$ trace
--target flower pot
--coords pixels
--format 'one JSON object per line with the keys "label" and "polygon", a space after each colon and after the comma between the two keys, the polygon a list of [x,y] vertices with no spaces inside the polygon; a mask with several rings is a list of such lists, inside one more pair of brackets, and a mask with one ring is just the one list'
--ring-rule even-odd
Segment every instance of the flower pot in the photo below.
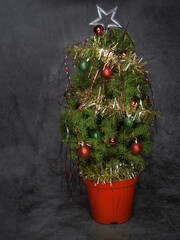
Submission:
{"label": "flower pot", "polygon": [[104,183],[106,184],[100,183],[98,184],[93,181],[87,180],[88,179],[83,179],[84,183],[85,182],[89,200],[91,211],[92,216],[95,221],[101,223],[105,224],[118,223],[122,223],[127,221],[131,218],[133,202],[135,189],[135,185],[138,179],[138,175],[134,179],[130,179],[119,181],[117,181],[113,182],[110,186],[110,183]]}

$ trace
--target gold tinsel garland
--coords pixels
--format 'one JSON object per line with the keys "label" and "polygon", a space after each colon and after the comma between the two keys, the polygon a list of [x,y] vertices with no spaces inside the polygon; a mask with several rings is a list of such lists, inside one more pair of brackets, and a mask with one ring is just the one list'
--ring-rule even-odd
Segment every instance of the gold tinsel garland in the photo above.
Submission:
{"label": "gold tinsel garland", "polygon": [[99,60],[97,61],[101,61],[105,64],[112,66],[117,66],[117,68],[120,62],[121,67],[121,71],[126,71],[131,67],[133,67],[134,71],[136,71],[142,74],[147,73],[148,72],[144,69],[143,69],[146,64],[147,63],[142,63],[142,58],[138,60],[136,53],[135,53],[131,51],[127,51],[125,55],[121,55],[119,52],[119,55],[116,54],[118,45],[118,43],[114,42],[111,44],[109,48],[104,47],[99,40],[99,38],[93,37],[93,41],[91,44],[87,44],[86,48],[84,48],[80,46],[74,46],[70,44],[66,44],[65,51],[74,57],[75,62],[77,65],[80,60],[80,59],[85,58],[87,59],[96,57]]}

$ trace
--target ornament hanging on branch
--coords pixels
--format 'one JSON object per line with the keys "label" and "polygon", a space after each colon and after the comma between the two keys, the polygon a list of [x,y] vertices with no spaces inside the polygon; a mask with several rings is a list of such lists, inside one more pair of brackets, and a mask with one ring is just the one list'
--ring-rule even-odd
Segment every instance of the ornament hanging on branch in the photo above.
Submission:
{"label": "ornament hanging on branch", "polygon": [[125,57],[127,52],[128,51],[124,50],[120,52],[120,56],[123,57]]}
{"label": "ornament hanging on branch", "polygon": [[102,35],[102,33],[104,29],[105,28],[101,25],[96,25],[93,30],[95,31],[93,32],[97,35]]}
{"label": "ornament hanging on branch", "polygon": [[111,68],[107,66],[102,70],[102,76],[105,78],[110,78],[112,76],[113,72]]}
{"label": "ornament hanging on branch", "polygon": [[117,144],[118,140],[119,139],[115,137],[111,137],[109,140],[111,146],[113,146]]}
{"label": "ornament hanging on branch", "polygon": [[103,105],[107,108],[109,106],[109,102],[106,100],[107,101],[103,102]]}
{"label": "ornament hanging on branch", "polygon": [[98,131],[95,129],[89,131],[89,136],[90,138],[94,138],[100,140],[102,139],[102,135],[100,131]]}
{"label": "ornament hanging on branch", "polygon": [[135,141],[136,142],[131,145],[131,150],[133,154],[140,154],[142,152],[143,148],[140,142],[139,144],[136,139]]}
{"label": "ornament hanging on branch", "polygon": [[78,108],[79,113],[82,109],[82,105],[80,104]]}
{"label": "ornament hanging on branch", "polygon": [[81,111],[83,106],[82,105],[81,103],[77,103],[75,107],[78,111]]}
{"label": "ornament hanging on branch", "polygon": [[89,62],[85,60],[81,60],[78,65],[78,69],[83,72],[87,71],[89,67]]}
{"label": "ornament hanging on branch", "polygon": [[129,128],[133,127],[134,125],[134,120],[132,118],[128,117],[126,117],[124,121],[125,126]]}
{"label": "ornament hanging on branch", "polygon": [[79,146],[78,152],[79,156],[85,158],[89,156],[90,154],[90,148],[87,146],[81,146],[80,148]]}
{"label": "ornament hanging on branch", "polygon": [[134,108],[137,102],[137,100],[136,99],[132,99],[131,102],[131,106]]}

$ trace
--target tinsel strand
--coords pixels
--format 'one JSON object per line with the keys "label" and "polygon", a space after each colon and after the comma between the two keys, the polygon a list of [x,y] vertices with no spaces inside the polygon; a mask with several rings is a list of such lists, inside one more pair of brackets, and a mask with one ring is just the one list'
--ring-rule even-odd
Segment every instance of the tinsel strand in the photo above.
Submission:
{"label": "tinsel strand", "polygon": [[96,117],[96,116],[98,109],[99,98],[100,98],[101,87],[100,85],[99,90],[98,96],[97,100],[95,114],[95,119]]}
{"label": "tinsel strand", "polygon": [[84,100],[83,103],[85,102],[88,96],[89,96],[92,89],[95,81],[97,77],[97,75],[99,71],[99,68],[96,72],[95,76],[94,77],[90,88],[87,94],[87,95]]}
{"label": "tinsel strand", "polygon": [[65,56],[64,63],[66,70],[66,74],[70,83],[71,86],[71,80],[70,76],[66,62],[67,58],[68,58],[68,54]]}
{"label": "tinsel strand", "polygon": [[[124,107],[123,96],[123,85],[124,83],[122,78],[121,81],[121,95],[122,109],[123,117],[125,117],[124,111]],[[119,78],[121,75],[120,62],[119,60],[119,67],[118,65],[119,74]]]}
{"label": "tinsel strand", "polygon": [[67,154],[67,150],[66,149],[66,154],[65,163],[66,177],[67,186],[68,188],[68,193],[69,191],[69,187],[68,176],[67,163],[68,158]]}
{"label": "tinsel strand", "polygon": [[72,165],[71,167],[72,163],[72,160],[70,155],[70,171],[69,175],[70,179],[70,209],[72,205]]}
{"label": "tinsel strand", "polygon": [[[67,54],[64,59],[64,63],[66,70],[66,74],[70,83],[70,86],[72,84],[71,81],[70,75],[68,69],[66,61],[68,57],[68,54]],[[84,43],[84,47],[82,48],[84,48],[86,44],[89,39],[88,37],[86,40],[85,38],[85,40],[74,45],[75,46],[77,46]]]}
{"label": "tinsel strand", "polygon": [[91,71],[92,71],[95,60],[95,59],[94,57],[93,61],[90,71],[88,75],[88,79],[90,77]]}

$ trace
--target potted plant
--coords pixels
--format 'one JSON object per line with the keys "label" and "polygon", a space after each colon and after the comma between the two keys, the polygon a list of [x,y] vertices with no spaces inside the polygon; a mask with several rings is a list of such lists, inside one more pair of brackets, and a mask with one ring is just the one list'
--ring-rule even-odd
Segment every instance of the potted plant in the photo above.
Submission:
{"label": "potted plant", "polygon": [[[150,86],[150,82],[145,65],[137,55],[134,42],[130,37],[127,31],[119,26],[109,28],[105,28],[101,25],[94,26],[94,33],[87,39],[80,43],[75,45],[67,44],[65,49],[67,53],[65,60],[66,71],[69,81],[69,85],[65,92],[66,103],[61,120],[61,128],[63,132],[63,141],[70,146],[70,158],[75,160],[78,164],[79,173],[82,177],[86,185],[91,209],[92,216],[97,222],[108,224],[114,222],[121,223],[127,221],[131,216],[134,195],[135,185],[139,175],[144,169],[147,163],[143,157],[150,152],[152,143],[152,136],[150,128],[157,114],[151,101],[148,92]],[[74,76],[70,77],[66,61],[68,54],[72,57],[74,62],[75,70]]]}

